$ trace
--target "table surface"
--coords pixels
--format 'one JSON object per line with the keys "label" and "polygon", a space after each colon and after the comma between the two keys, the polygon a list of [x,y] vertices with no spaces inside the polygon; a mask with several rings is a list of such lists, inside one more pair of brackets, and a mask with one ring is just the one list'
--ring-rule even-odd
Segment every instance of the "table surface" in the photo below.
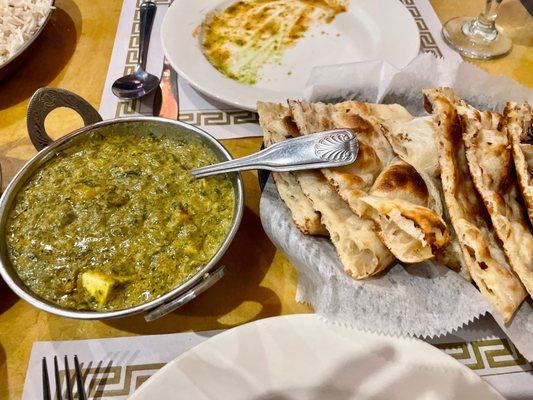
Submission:
{"label": "table surface", "polygon": [[[43,340],[59,340],[167,333],[228,328],[257,319],[283,314],[311,312],[311,308],[295,302],[296,272],[284,256],[270,242],[261,228],[259,216],[259,189],[255,172],[245,172],[243,176],[245,184],[245,210],[242,224],[234,241],[223,260],[227,268],[226,276],[216,285],[197,299],[172,314],[152,323],[145,323],[141,316],[103,322],[70,320],[42,312],[16,297],[0,279],[0,398],[20,398],[27,365],[33,342]],[[29,56],[15,74],[0,84],[0,160],[4,175],[4,186],[25,161],[35,153],[26,133],[25,118],[28,100],[38,87],[60,87],[73,91],[86,99],[98,109],[121,8],[121,1],[95,0],[56,0],[56,9],[49,24],[31,49]],[[507,75],[527,86],[533,86],[533,33],[531,17],[517,0],[505,0],[501,7],[499,23],[514,40],[514,48],[507,57],[496,60],[474,63],[490,73]],[[475,15],[481,8],[483,0],[466,2],[461,0],[431,0],[432,4],[442,22],[457,15]],[[58,137],[82,125],[82,120],[73,112],[58,109],[47,118],[46,126],[52,137]],[[261,138],[249,138],[223,142],[235,157],[239,157],[255,151],[260,145]]]}

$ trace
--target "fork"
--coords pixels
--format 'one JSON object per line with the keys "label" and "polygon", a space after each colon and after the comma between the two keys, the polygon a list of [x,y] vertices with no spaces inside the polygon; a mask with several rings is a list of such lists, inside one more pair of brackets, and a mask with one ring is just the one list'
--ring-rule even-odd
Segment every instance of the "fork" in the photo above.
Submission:
{"label": "fork", "polygon": [[[78,399],[83,400],[88,400],[85,392],[83,379],[77,355],[74,356],[75,375],[78,394]],[[44,400],[51,400],[50,387],[46,357],[43,357],[42,362],[43,397]],[[54,356],[54,372],[55,384],[56,400],[62,400],[63,398],[57,356]],[[69,368],[67,356],[65,354],[64,359],[64,363],[66,387],[66,400],[73,400],[73,394]]]}

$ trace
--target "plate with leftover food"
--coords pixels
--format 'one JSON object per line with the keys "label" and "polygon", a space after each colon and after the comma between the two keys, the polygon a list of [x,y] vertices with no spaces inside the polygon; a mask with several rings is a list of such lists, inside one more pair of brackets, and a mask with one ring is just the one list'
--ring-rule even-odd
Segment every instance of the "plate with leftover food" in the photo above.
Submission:
{"label": "plate with leftover food", "polygon": [[131,400],[137,400],[174,397],[176,393],[186,393],[188,399],[237,399],[242,400],[265,399],[410,399],[504,399],[498,393],[471,370],[440,350],[418,339],[386,336],[360,331],[328,322],[314,314],[300,314],[263,319],[220,333],[183,354],[157,372],[149,379],[131,396]]}
{"label": "plate with leftover food", "polygon": [[404,67],[418,54],[420,40],[416,23],[404,5],[395,0],[321,0],[317,1],[297,0],[242,0],[238,1],[200,0],[192,3],[184,0],[175,0],[167,12],[163,22],[161,33],[163,48],[166,56],[174,69],[193,86],[201,92],[215,99],[239,108],[256,110],[256,100],[281,102],[288,98],[301,98],[307,80],[314,66],[358,62],[378,59],[386,61],[398,68]]}

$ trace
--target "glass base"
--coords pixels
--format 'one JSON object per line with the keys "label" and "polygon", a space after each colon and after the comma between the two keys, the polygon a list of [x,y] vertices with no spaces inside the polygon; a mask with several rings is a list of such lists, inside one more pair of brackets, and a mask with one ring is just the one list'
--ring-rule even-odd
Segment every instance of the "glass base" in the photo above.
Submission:
{"label": "glass base", "polygon": [[509,53],[512,48],[512,41],[506,36],[494,28],[481,24],[476,18],[470,17],[458,17],[450,20],[442,27],[442,35],[447,44],[455,50],[466,57],[478,59],[490,59],[500,57]]}

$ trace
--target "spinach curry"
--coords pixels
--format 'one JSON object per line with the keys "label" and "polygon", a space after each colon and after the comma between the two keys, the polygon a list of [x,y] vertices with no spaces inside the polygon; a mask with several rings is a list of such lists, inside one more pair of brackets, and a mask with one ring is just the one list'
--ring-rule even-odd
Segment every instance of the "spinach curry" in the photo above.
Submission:
{"label": "spinach curry", "polygon": [[154,133],[121,133],[112,131],[105,134],[94,132],[81,142],[61,151],[36,172],[19,192],[8,217],[6,232],[9,256],[22,281],[38,295],[63,307],[80,310],[117,310],[145,303],[156,298],[182,283],[210,260],[222,244],[230,228],[234,211],[234,191],[232,183],[226,176],[220,176],[197,180],[188,173],[189,169],[217,162],[215,154],[197,139]]}

